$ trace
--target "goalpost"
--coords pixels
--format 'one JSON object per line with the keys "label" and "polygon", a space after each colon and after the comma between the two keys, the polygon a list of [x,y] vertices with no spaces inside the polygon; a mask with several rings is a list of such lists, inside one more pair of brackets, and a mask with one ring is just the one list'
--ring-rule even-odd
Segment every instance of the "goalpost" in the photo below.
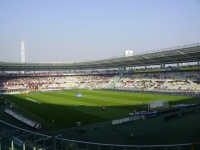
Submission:
{"label": "goalpost", "polygon": [[168,101],[164,100],[154,100],[156,101],[152,101],[148,103],[148,110],[157,109],[164,109],[169,108],[169,104]]}

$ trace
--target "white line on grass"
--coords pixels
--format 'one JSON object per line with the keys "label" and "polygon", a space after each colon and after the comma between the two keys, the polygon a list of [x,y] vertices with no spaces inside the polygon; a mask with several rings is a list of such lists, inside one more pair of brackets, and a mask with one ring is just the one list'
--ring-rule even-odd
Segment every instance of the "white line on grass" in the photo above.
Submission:
{"label": "white line on grass", "polygon": [[40,102],[33,100],[29,98],[25,98],[28,100],[38,104],[42,104]]}

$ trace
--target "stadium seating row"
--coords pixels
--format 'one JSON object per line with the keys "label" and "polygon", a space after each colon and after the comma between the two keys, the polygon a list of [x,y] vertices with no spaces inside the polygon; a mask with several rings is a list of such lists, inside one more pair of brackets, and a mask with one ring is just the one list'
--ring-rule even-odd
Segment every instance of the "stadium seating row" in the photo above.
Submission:
{"label": "stadium seating row", "polygon": [[23,116],[18,114],[10,109],[5,109],[4,112],[12,116],[18,120],[36,129],[40,129],[41,127],[40,123],[38,123],[27,118]]}
{"label": "stadium seating row", "polygon": [[128,73],[121,76],[115,74],[83,75],[73,75],[59,76],[55,75],[49,76],[11,76],[13,77],[1,76],[0,79],[0,91],[10,93],[8,92],[13,92],[40,91],[50,90],[73,89],[109,89],[128,90],[160,92],[167,91],[191,93],[191,92],[199,94],[200,90],[200,71],[172,71],[168,72],[164,72],[132,73]]}

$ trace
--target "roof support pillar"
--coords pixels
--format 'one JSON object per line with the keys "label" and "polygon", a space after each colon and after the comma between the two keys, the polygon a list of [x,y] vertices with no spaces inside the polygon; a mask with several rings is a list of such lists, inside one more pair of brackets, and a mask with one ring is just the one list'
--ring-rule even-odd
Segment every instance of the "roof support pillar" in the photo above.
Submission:
{"label": "roof support pillar", "polygon": [[119,68],[120,77],[123,77],[124,72],[126,71],[126,67],[121,67],[123,68]]}
{"label": "roof support pillar", "polygon": [[177,63],[177,67],[179,67],[179,63]]}
{"label": "roof support pillar", "polygon": [[199,62],[198,60],[197,65],[200,66],[200,61]]}
{"label": "roof support pillar", "polygon": [[161,64],[160,67],[161,68],[165,68],[165,64]]}

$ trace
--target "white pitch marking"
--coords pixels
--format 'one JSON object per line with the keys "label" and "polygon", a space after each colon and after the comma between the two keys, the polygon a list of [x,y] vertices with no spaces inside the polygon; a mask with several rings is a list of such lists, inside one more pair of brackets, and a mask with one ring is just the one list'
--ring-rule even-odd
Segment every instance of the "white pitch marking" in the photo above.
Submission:
{"label": "white pitch marking", "polygon": [[38,104],[42,104],[40,102],[33,100],[29,98],[25,98],[28,100]]}

